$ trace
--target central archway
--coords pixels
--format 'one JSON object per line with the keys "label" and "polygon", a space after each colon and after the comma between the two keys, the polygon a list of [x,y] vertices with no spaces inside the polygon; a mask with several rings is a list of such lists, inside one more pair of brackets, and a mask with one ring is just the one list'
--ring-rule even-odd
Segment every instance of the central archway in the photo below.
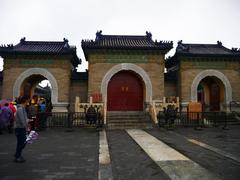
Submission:
{"label": "central archway", "polygon": [[101,92],[103,96],[103,97],[107,97],[107,92],[108,84],[113,76],[117,73],[124,70],[128,71],[132,71],[136,73],[142,80],[143,82],[143,86],[145,86],[145,101],[147,102],[151,102],[152,100],[152,84],[150,79],[146,72],[140,67],[134,64],[130,63],[123,63],[116,65],[111,68],[106,74],[102,80],[101,87]]}
{"label": "central archway", "polygon": [[58,102],[58,87],[57,82],[55,78],[47,69],[41,68],[30,68],[20,74],[18,78],[16,80],[14,84],[13,91],[13,100],[15,97],[19,97],[20,95],[21,88],[24,81],[31,76],[39,76],[39,75],[43,77],[49,81],[52,87],[51,94],[51,100],[53,104],[57,104]]}

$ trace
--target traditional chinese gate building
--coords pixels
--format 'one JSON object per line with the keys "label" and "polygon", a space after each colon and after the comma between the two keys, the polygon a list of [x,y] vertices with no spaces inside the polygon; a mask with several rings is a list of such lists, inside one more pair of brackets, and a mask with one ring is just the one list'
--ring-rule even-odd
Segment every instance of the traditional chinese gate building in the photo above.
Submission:
{"label": "traditional chinese gate building", "polygon": [[102,35],[101,31],[97,32],[95,41],[91,40],[86,40],[82,41],[82,46],[86,59],[89,63],[88,74],[88,94],[89,96],[94,93],[101,93],[107,104],[107,111],[143,111],[148,103],[155,99],[162,99],[164,96],[164,59],[165,55],[172,47],[172,42],[154,41],[153,42],[151,33],[147,32],[145,36],[128,36],[106,35]]}
{"label": "traditional chinese gate building", "polygon": [[[93,102],[101,102],[106,103],[106,112],[120,112],[125,111],[144,112],[151,102],[163,102],[167,99],[171,101],[176,97],[180,97],[181,110],[185,111],[189,102],[194,101],[200,101],[204,106],[204,110],[209,111],[217,111],[226,110],[231,101],[240,101],[240,51],[236,49],[229,49],[223,46],[221,42],[214,44],[185,44],[180,41],[177,46],[175,55],[171,58],[165,59],[165,55],[173,46],[173,42],[153,41],[151,33],[141,36],[133,36],[103,35],[101,31],[96,33],[96,40],[82,40],[82,47],[84,54],[89,66],[87,72],[77,72],[75,69],[81,62],[76,54],[76,48],[69,45],[67,40],[57,42],[45,41],[26,41],[24,37],[19,44],[0,47],[0,54],[4,59],[4,69],[0,76],[0,91],[1,98],[8,99],[13,99],[21,95],[33,96],[33,90],[40,81],[46,79],[50,81],[52,88],[51,95],[54,111],[67,111],[68,104],[74,110],[75,101],[77,96],[81,103],[88,103],[93,96]],[[168,68],[165,74],[164,68]]]}
{"label": "traditional chinese gate building", "polygon": [[180,97],[180,101],[184,111],[190,101],[196,102],[197,101],[202,103],[205,111],[223,111],[227,110],[231,101],[240,101],[240,55],[240,51],[236,49],[229,49],[223,46],[221,42],[218,41],[217,44],[186,44],[179,40],[175,55],[172,57],[166,60],[166,67],[168,71],[167,76],[171,76],[175,77],[176,85],[172,86],[172,90],[168,90],[173,92],[176,88],[175,95]]}
{"label": "traditional chinese gate building", "polygon": [[52,88],[51,95],[51,99],[53,106],[53,111],[59,111],[66,112],[70,97],[71,77],[72,71],[80,62],[76,54],[76,48],[72,47],[68,44],[68,40],[64,39],[64,41],[57,42],[33,41],[26,41],[24,37],[16,46],[10,45],[4,47],[0,47],[0,54],[4,59],[4,65],[2,85],[2,97],[5,99],[14,99],[19,96],[26,95],[32,98],[34,90],[38,83],[45,79],[49,80],[51,84]]}

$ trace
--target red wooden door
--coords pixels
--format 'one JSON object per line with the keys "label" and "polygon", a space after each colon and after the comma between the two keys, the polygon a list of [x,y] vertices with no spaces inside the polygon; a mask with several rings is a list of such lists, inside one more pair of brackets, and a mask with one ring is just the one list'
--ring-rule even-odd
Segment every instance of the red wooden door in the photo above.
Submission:
{"label": "red wooden door", "polygon": [[112,77],[108,85],[107,98],[107,107],[108,111],[142,111],[143,109],[143,89],[141,80],[134,74],[130,72],[126,71],[121,71]]}
{"label": "red wooden door", "polygon": [[211,85],[210,88],[210,111],[219,111],[220,109],[220,90],[219,86],[215,83]]}

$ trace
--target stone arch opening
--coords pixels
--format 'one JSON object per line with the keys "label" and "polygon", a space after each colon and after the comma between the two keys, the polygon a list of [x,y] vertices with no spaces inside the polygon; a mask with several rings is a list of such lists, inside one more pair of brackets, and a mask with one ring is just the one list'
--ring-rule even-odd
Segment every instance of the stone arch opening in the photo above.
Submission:
{"label": "stone arch opening", "polygon": [[152,100],[152,84],[150,79],[146,72],[140,67],[134,64],[128,63],[123,63],[114,66],[107,72],[102,81],[101,86],[101,92],[103,96],[103,97],[107,97],[107,92],[108,84],[112,77],[117,73],[121,71],[131,71],[137,74],[141,79],[143,81],[144,95],[145,102],[151,102]]}
{"label": "stone arch opening", "polygon": [[206,111],[220,111],[222,106],[223,103],[224,105],[225,97],[225,89],[224,85],[221,80],[216,77],[211,76],[207,76],[201,80],[198,86],[197,99],[199,103],[200,101],[203,106],[203,110]]}
{"label": "stone arch opening", "polygon": [[[194,101],[198,101],[199,99],[199,92],[201,88],[205,93],[205,95],[201,97],[201,101],[206,100],[213,102],[215,100],[227,105],[232,101],[232,90],[230,82],[224,74],[216,70],[205,70],[198,74],[193,81],[191,88],[191,100]],[[218,99],[218,97],[214,98],[213,92],[210,91],[215,91],[220,91],[214,94],[219,97],[219,101]]]}
{"label": "stone arch opening", "polygon": [[51,85],[49,86],[47,85],[46,87],[40,86],[40,83],[45,80],[45,81],[47,80],[44,76],[34,74],[36,75],[32,75],[26,78],[21,85],[20,90],[20,96],[24,96],[23,95],[30,97],[34,97],[32,96],[36,95],[45,99],[51,99]]}
{"label": "stone arch opening", "polygon": [[57,82],[55,78],[47,69],[39,68],[30,68],[19,75],[14,84],[13,91],[13,99],[20,96],[21,95],[23,95],[25,90],[23,89],[26,88],[27,88],[29,92],[25,92],[31,95],[33,94],[34,86],[35,88],[37,84],[43,80],[46,79],[50,82],[51,86],[51,100],[52,104],[57,104],[58,102],[58,87]]}

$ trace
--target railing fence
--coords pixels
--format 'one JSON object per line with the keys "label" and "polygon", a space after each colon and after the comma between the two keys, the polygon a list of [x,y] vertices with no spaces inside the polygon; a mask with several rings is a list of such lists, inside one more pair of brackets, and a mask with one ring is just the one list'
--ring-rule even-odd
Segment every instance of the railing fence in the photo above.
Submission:
{"label": "railing fence", "polygon": [[91,120],[91,121],[86,118],[86,113],[82,112],[46,112],[44,113],[37,113],[35,121],[35,124],[34,124],[37,129],[54,128],[65,128],[84,127],[102,127],[103,123],[103,120],[101,115],[99,114],[98,113],[95,121]]}
{"label": "railing fence", "polygon": [[158,122],[159,126],[166,127],[196,127],[194,128],[203,127],[214,127],[221,126],[225,128],[229,125],[240,125],[240,120],[236,117],[235,113],[229,112],[178,112],[174,115],[169,115],[165,112],[161,111],[158,114]]}

